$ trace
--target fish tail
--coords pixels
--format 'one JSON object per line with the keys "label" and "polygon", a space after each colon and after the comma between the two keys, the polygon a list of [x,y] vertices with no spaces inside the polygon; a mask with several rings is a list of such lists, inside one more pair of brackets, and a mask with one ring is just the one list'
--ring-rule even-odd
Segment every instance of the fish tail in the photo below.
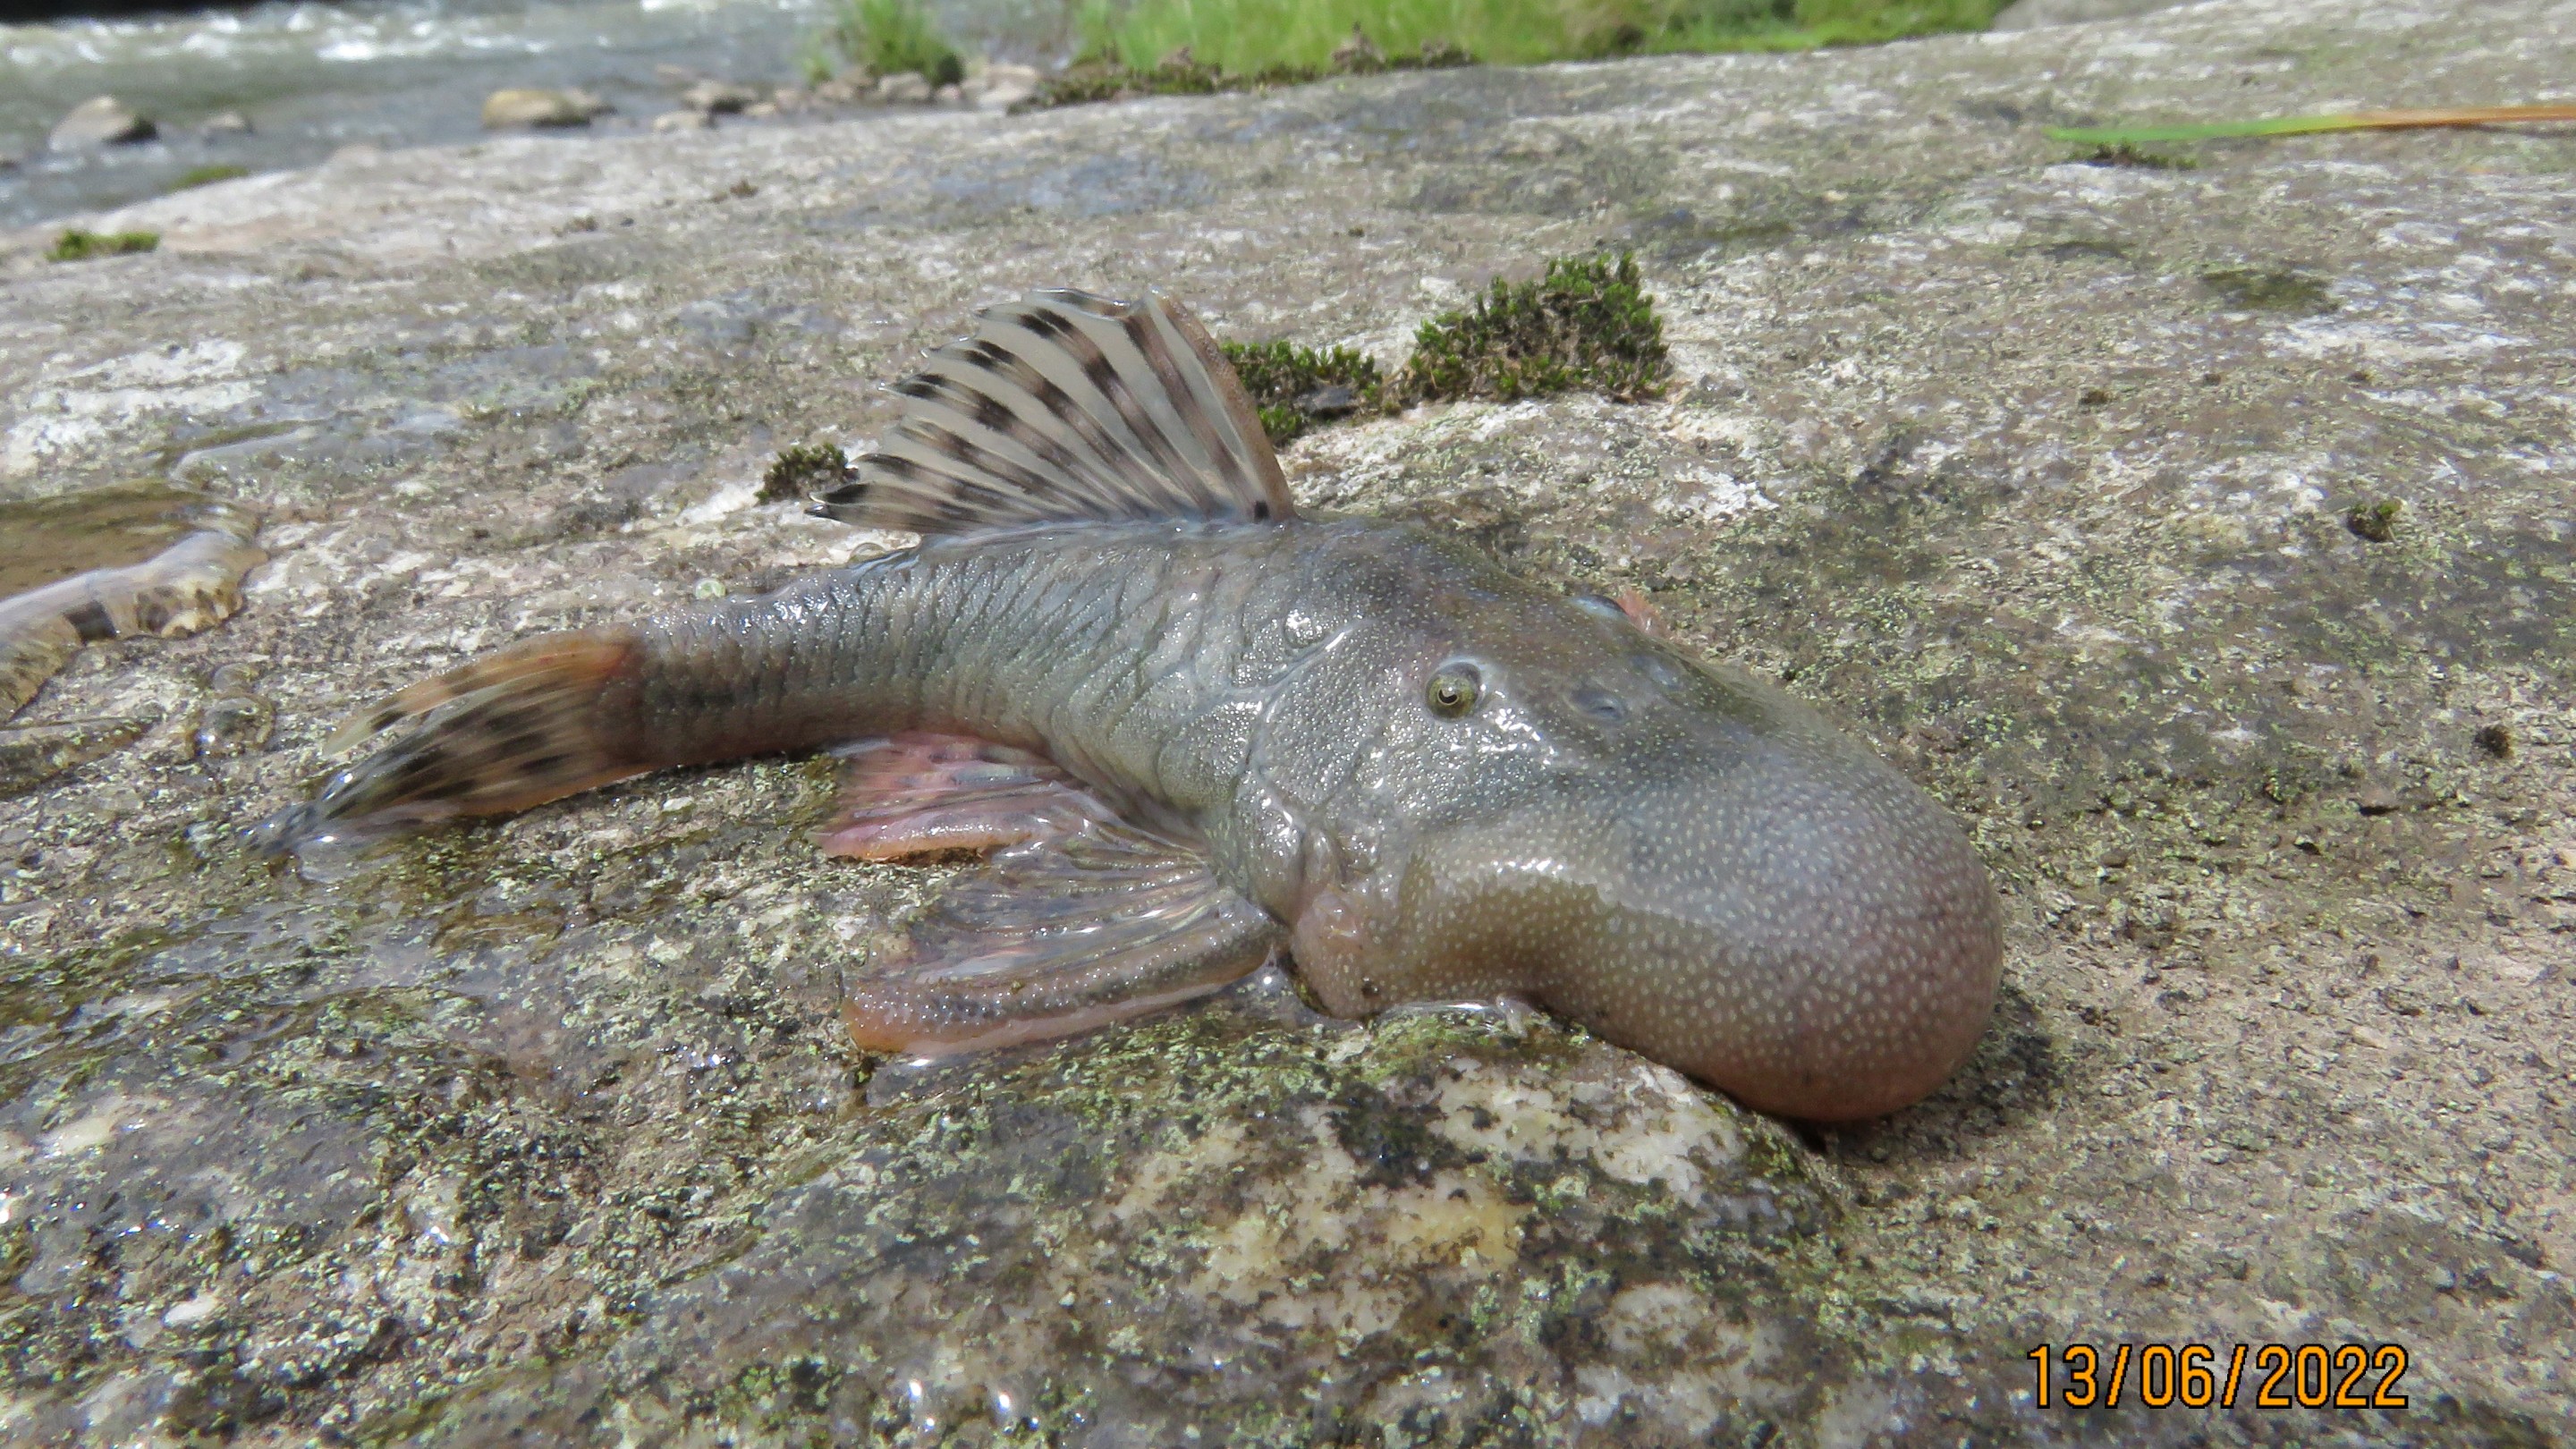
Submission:
{"label": "fish tail", "polygon": [[517,644],[391,695],[344,723],[325,746],[333,754],[407,725],[410,730],[373,755],[334,776],[313,800],[278,813],[252,830],[253,847],[279,853],[324,840],[358,838],[461,816],[509,813],[667,764],[636,748],[630,708],[620,708],[642,674],[642,637],[633,629],[596,629],[544,636]]}

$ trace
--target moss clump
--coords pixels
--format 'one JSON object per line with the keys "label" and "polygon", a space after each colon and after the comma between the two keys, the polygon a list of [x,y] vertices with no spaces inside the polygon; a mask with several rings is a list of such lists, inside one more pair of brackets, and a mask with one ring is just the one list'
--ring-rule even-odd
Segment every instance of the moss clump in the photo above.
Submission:
{"label": "moss clump", "polygon": [[1220,347],[1241,378],[1273,446],[1285,446],[1314,423],[1385,411],[1385,382],[1374,360],[1349,348],[1335,347],[1320,352],[1282,340],[1259,343],[1224,342]]}
{"label": "moss clump", "polygon": [[2346,525],[2353,534],[2369,542],[2386,543],[2395,537],[2397,521],[2404,507],[2399,500],[2387,499],[2353,508],[2346,516]]}
{"label": "moss clump", "polygon": [[919,72],[934,88],[963,80],[964,60],[942,34],[918,0],[841,0],[835,19],[823,41],[852,64],[878,75]]}
{"label": "moss clump", "polygon": [[2072,159],[2082,164],[2107,167],[2128,167],[2162,170],[2181,170],[2196,169],[2198,163],[2185,157],[2142,149],[2127,142],[2094,146],[2089,152],[2080,152]]}
{"label": "moss clump", "polygon": [[852,468],[841,447],[830,443],[791,446],[778,453],[764,474],[758,501],[765,503],[799,500],[817,495],[848,480]]}
{"label": "moss clump", "polygon": [[2314,314],[2330,312],[2337,308],[2321,278],[2288,268],[2241,268],[2214,268],[2202,272],[2199,279],[2232,309]]}
{"label": "moss clump", "polygon": [[74,228],[62,232],[46,255],[53,262],[74,262],[108,256],[149,252],[156,249],[161,239],[158,232],[140,231],[100,233]]}
{"label": "moss clump", "polygon": [[1195,95],[1268,89],[1310,83],[1333,74],[1370,74],[1393,70],[1439,69],[1475,64],[1475,58],[1461,46],[1434,39],[1413,53],[1388,56],[1369,48],[1352,48],[1322,66],[1275,62],[1247,70],[1230,70],[1196,58],[1190,45],[1179,46],[1150,66],[1131,65],[1107,50],[1096,51],[1044,82],[1028,104],[1034,108],[1084,104],[1154,95]]}
{"label": "moss clump", "polygon": [[1468,308],[1427,319],[1417,333],[1414,354],[1395,382],[1399,403],[1481,397],[1508,400],[1585,388],[1625,402],[1659,395],[1670,371],[1659,318],[1643,290],[1632,253],[1617,256],[1552,260],[1543,279],[1520,284],[1498,280]]}
{"label": "moss clump", "polygon": [[250,176],[249,168],[239,165],[218,163],[193,167],[182,173],[173,186],[173,190],[182,190]]}
{"label": "moss clump", "polygon": [[1552,260],[1540,281],[1520,283],[1498,281],[1469,307],[1435,316],[1421,324],[1411,359],[1390,379],[1367,356],[1340,346],[1318,351],[1286,341],[1219,343],[1246,388],[1273,446],[1283,446],[1317,424],[1350,417],[1384,414],[1416,403],[1482,397],[1506,401],[1584,388],[1626,402],[1659,395],[1670,371],[1659,318],[1643,289],[1632,253]]}

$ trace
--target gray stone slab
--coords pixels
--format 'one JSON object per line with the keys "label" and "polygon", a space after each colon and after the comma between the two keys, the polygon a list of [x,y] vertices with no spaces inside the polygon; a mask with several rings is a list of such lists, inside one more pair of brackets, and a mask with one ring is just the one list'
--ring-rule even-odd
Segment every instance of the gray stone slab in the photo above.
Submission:
{"label": "gray stone slab", "polygon": [[[2570,924],[2576,924],[2576,513],[2576,138],[2562,128],[2320,136],[2197,147],[2190,168],[2080,165],[2038,128],[2563,95],[2576,6],[2209,5],[2127,21],[1860,50],[1408,75],[1014,118],[958,111],[616,139],[504,138],[196,189],[88,223],[165,233],[157,253],[55,266],[42,229],[0,240],[0,499],[176,474],[273,510],[243,613],[205,636],[89,648],[21,721],[157,720],[132,744],[0,805],[0,1420],[15,1443],[141,1440],[937,1444],[2556,1443],[2570,1407]],[[1680,379],[1665,401],[1459,404],[1312,435],[1286,459],[1302,498],[1455,523],[1532,575],[1647,591],[1684,639],[1773,675],[1853,726],[1961,812],[2005,886],[2006,1003],[1978,1056],[1934,1099],[1871,1128],[1798,1135],[1542,1019],[1462,1015],[1321,1023],[1273,986],[1027,1057],[924,1076],[853,1053],[837,1025],[838,982],[936,877],[814,859],[829,767],[782,760],[647,779],[306,879],[242,857],[230,832],[311,788],[329,727],[365,697],[530,631],[617,618],[844,559],[870,542],[754,495],[775,448],[882,427],[886,382],[983,304],[1040,284],[1173,289],[1228,336],[1355,344],[1395,362],[1412,326],[1487,281],[1604,244],[1636,248],[1667,321]],[[2034,1404],[2034,1345],[2404,1345],[2406,1409],[2256,1408],[2250,1367],[2234,1409]],[[226,664],[253,665],[277,723],[269,748],[197,760],[190,735]]]}

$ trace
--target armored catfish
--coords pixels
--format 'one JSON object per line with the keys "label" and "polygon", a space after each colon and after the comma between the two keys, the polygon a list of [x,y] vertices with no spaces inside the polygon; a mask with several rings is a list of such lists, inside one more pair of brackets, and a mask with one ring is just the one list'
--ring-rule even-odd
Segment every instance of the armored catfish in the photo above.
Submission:
{"label": "armored catfish", "polygon": [[964,851],[989,857],[920,922],[897,960],[872,962],[845,1013],[863,1047],[933,1053],[1064,1035],[1212,991],[1284,950],[1328,1011],[1358,1018],[1400,1002],[1520,996],[1770,1112],[1824,1121],[1881,1115],[1926,1095],[1965,1057],[1989,1018],[2000,964],[1999,906],[1987,874],[1955,821],[1924,793],[1779,689],[1688,655],[1602,601],[1536,587],[1436,531],[1381,521],[1301,516],[1241,386],[1199,323],[1160,294],[1134,304],[1052,290],[994,310],[902,384],[904,417],[816,511],[857,524],[918,532],[920,544],[754,598],[525,641],[394,695],[343,727],[344,743],[392,731],[392,742],[256,830],[275,849],[453,817],[511,811],[656,768],[837,745],[851,758],[824,850],[874,861]]}

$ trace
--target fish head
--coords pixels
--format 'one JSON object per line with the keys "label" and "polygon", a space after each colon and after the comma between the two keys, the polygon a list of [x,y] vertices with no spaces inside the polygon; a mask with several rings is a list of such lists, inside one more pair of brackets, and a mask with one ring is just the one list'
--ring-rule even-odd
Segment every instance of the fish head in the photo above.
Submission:
{"label": "fish head", "polygon": [[1780,690],[1736,670],[1699,661],[1607,611],[1568,600],[1523,600],[1508,608],[1452,610],[1458,621],[1405,659],[1422,707],[1383,736],[1371,777],[1377,845],[1367,865],[1312,893],[1294,921],[1299,965],[1332,1010],[1363,1016],[1398,1001],[1520,995],[1770,1113],[1816,1121],[1883,1115],[1927,1095],[1967,1056],[1992,1012],[2001,960],[1999,906],[1988,874],[1952,815],[1891,767]]}

